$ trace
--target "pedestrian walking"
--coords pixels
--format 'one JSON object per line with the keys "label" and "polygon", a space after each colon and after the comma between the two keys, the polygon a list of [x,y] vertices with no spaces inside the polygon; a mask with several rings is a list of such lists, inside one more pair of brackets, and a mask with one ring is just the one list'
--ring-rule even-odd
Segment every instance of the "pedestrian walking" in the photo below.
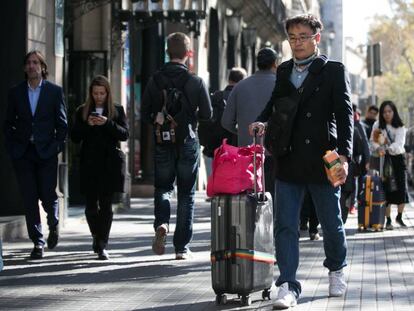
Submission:
{"label": "pedestrian walking", "polygon": [[265,131],[265,122],[268,122],[266,140],[273,154],[276,180],[275,185],[276,206],[275,211],[275,233],[276,255],[280,274],[276,282],[279,289],[274,308],[287,308],[295,305],[301,292],[301,285],[296,276],[299,260],[299,234],[298,229],[299,215],[305,192],[309,191],[315,206],[324,236],[324,247],[326,258],[323,263],[329,270],[329,296],[342,296],[345,292],[346,286],[343,269],[346,265],[347,244],[340,209],[340,187],[334,187],[329,183],[322,158],[328,150],[336,150],[340,160],[334,175],[341,184],[346,180],[348,163],[352,155],[353,118],[348,75],[342,63],[327,60],[327,56],[319,55],[318,45],[321,39],[322,24],[314,15],[306,14],[288,18],[285,26],[293,55],[292,59],[279,65],[277,73],[277,82],[270,101],[254,123],[250,127],[251,133],[255,128],[262,136]]}
{"label": "pedestrian walking", "polygon": [[386,200],[386,229],[391,230],[393,229],[391,218],[391,204],[398,204],[398,213],[395,220],[401,227],[407,227],[402,218],[402,214],[405,208],[405,204],[409,202],[406,178],[405,149],[406,129],[399,115],[396,105],[391,101],[384,101],[381,105],[379,111],[379,120],[374,123],[370,140],[372,150],[376,156],[384,155],[385,159],[383,168],[385,177],[384,187]]}
{"label": "pedestrian walking", "polygon": [[[264,108],[271,97],[276,80],[277,54],[272,48],[262,48],[257,54],[256,59],[258,70],[251,76],[241,81],[235,86],[230,95],[222,117],[222,124],[225,129],[237,135],[238,139],[238,146],[246,146],[252,144],[253,140],[249,133],[249,126],[257,117]],[[270,173],[265,175],[266,181],[266,188],[270,191],[273,197],[274,182],[273,175]],[[271,172],[273,161],[270,154],[267,154],[265,161],[265,172]]]}
{"label": "pedestrian walking", "polygon": [[362,183],[360,178],[367,174],[368,165],[370,157],[369,142],[366,136],[365,130],[359,120],[360,116],[356,105],[353,105],[354,124],[353,141],[353,154],[349,164],[348,175],[345,183],[341,187],[341,199],[340,197],[342,219],[344,224],[346,223],[348,217],[348,213],[355,214],[355,205],[358,189],[358,185]]}
{"label": "pedestrian walking", "polygon": [[317,226],[318,228],[319,222],[316,212],[314,202],[313,204],[312,198],[309,192],[305,192],[302,206],[300,214],[300,230],[308,230],[309,234],[310,240],[319,240],[320,238],[319,232]]}
{"label": "pedestrian walking", "polygon": [[85,215],[93,239],[92,246],[93,251],[98,254],[98,260],[109,260],[107,249],[109,236],[113,218],[112,201],[114,192],[124,192],[125,157],[120,148],[120,142],[127,140],[129,136],[128,125],[123,107],[113,102],[110,84],[107,78],[103,76],[95,76],[89,86],[88,96],[84,104],[79,106],[75,112],[73,126],[71,130],[71,140],[75,143],[81,143],[80,156],[80,189],[86,200],[85,209]]}
{"label": "pedestrian walking", "polygon": [[237,146],[237,136],[222,127],[221,123],[221,119],[230,94],[236,84],[247,76],[245,69],[236,67],[230,70],[228,78],[228,85],[222,90],[217,91],[211,96],[211,100],[213,111],[213,115],[211,120],[199,123],[198,131],[200,143],[203,147],[203,155],[206,165],[207,176],[211,175],[211,167],[215,149],[219,147],[222,143],[223,139],[227,138],[227,143],[232,145]]}
{"label": "pedestrian walking", "polygon": [[373,125],[377,119],[379,111],[378,107],[375,105],[370,105],[367,109],[364,120],[362,121],[361,122],[365,129],[366,135],[369,139],[371,137],[371,133]]}
{"label": "pedestrian walking", "polygon": [[62,88],[47,80],[48,74],[48,68],[45,58],[40,51],[35,50],[26,54],[23,64],[26,80],[10,89],[8,97],[8,105],[5,119],[4,128],[6,147],[12,160],[18,182],[23,199],[28,234],[34,245],[29,258],[38,259],[43,258],[45,241],[43,235],[38,202],[41,201],[43,208],[47,214],[47,222],[49,229],[49,234],[47,240],[48,249],[54,249],[58,243],[59,233],[58,201],[56,192],[57,176],[58,154],[63,150],[67,133],[67,125],[66,110]]}
{"label": "pedestrian walking", "polygon": [[197,121],[211,119],[212,109],[207,88],[202,79],[190,73],[186,65],[190,52],[190,38],[182,33],[178,32],[169,35],[167,39],[167,52],[171,60],[152,76],[147,85],[144,92],[141,111],[143,120],[153,125],[154,131],[154,187],[154,212],[155,218],[154,223],[155,235],[152,247],[154,252],[159,255],[164,254],[167,235],[169,231],[171,204],[170,200],[174,189],[174,181],[176,181],[177,189],[177,212],[176,223],[173,241],[177,260],[190,259],[191,255],[189,244],[192,238],[193,229],[194,199],[200,156],[200,148],[197,133]]}

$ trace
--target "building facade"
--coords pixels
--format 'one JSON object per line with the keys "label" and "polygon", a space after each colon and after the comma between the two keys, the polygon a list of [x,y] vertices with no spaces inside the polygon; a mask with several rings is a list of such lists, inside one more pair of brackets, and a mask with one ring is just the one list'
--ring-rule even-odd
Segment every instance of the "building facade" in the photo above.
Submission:
{"label": "building facade", "polygon": [[321,49],[322,53],[326,54],[330,59],[335,60],[340,62],[344,62],[344,47],[343,24],[343,0],[331,0],[327,1],[323,1],[321,4],[321,18],[324,25],[324,30],[322,36],[322,40]]}
{"label": "building facade", "polygon": [[[26,0],[26,1],[5,1],[0,14],[1,31],[8,44],[1,47],[2,68],[7,68],[0,84],[1,109],[5,112],[8,88],[23,79],[22,61],[25,54],[31,49],[39,49],[46,55],[50,73],[50,80],[64,87],[70,126],[74,110],[86,100],[88,83],[97,73],[108,76],[112,85],[114,100],[125,107],[130,125],[130,140],[122,146],[128,158],[126,187],[128,191],[116,201],[128,207],[129,196],[152,195],[153,173],[152,127],[142,123],[140,113],[141,96],[150,77],[168,60],[165,51],[165,39],[172,32],[180,31],[188,34],[191,39],[193,54],[188,63],[190,70],[202,77],[212,92],[225,87],[229,70],[236,66],[244,67],[250,75],[256,71],[255,55],[260,48],[266,46],[274,48],[279,54],[281,61],[290,57],[283,21],[291,15],[310,12],[319,16],[319,2],[310,0],[166,0],[162,1],[146,0]],[[59,176],[59,193],[63,206],[83,204],[83,200],[79,192],[79,147],[68,141],[66,152],[60,157]],[[3,203],[0,213],[6,215],[23,213],[19,194],[10,161],[3,151],[0,155],[3,165],[0,175]],[[0,148],[4,151],[3,137],[0,132]]]}

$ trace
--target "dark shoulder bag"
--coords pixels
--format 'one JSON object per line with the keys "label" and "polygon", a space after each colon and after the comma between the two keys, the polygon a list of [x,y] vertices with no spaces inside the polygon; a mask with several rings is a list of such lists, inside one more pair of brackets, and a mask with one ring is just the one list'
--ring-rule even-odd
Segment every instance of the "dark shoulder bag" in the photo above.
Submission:
{"label": "dark shoulder bag", "polygon": [[274,110],[269,120],[265,134],[265,147],[273,156],[280,157],[286,155],[290,150],[290,141],[294,122],[298,108],[299,103],[299,99],[297,98],[287,96],[285,97],[278,98],[274,104]]}
{"label": "dark shoulder bag", "polygon": [[[287,96],[281,96],[276,98],[273,104],[273,112],[268,123],[265,135],[265,148],[276,157],[281,157],[287,155],[291,149],[291,138],[294,124],[299,106],[302,100],[304,91],[308,88],[315,89],[320,81],[317,77],[328,61],[326,56],[320,55],[313,61],[308,70],[308,74],[300,88],[294,90]],[[294,88],[294,86],[290,83],[289,78],[292,62],[291,65],[284,65],[282,71],[277,71],[277,80],[276,87],[278,87],[281,93],[287,93],[282,89],[289,88]]]}
{"label": "dark shoulder bag", "polygon": [[[392,161],[391,156],[388,152],[387,154],[386,152],[384,160],[383,175],[383,180],[384,188],[386,192],[394,192],[398,190],[398,187],[394,169]],[[391,143],[393,143],[391,136],[388,130],[389,129],[386,129],[387,135]]]}

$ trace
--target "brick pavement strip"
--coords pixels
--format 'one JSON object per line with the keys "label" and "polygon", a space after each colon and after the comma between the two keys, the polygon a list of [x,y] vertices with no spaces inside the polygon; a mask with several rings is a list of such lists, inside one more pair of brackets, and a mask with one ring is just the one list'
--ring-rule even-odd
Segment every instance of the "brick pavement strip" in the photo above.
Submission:
{"label": "brick pavement strip", "polygon": [[[198,194],[192,248],[195,258],[190,261],[175,261],[171,243],[173,235],[169,234],[166,255],[160,257],[152,254],[151,243],[153,235],[152,222],[152,199],[134,199],[132,208],[115,216],[110,243],[111,260],[107,262],[97,261],[91,250],[91,242],[84,216],[71,217],[62,231],[60,243],[54,251],[46,251],[44,260],[37,261],[29,260],[28,255],[32,246],[27,240],[4,244],[5,270],[0,273],[0,310],[162,310],[272,310],[272,301],[261,301],[261,292],[252,294],[253,305],[243,308],[233,294],[229,296],[229,303],[224,306],[215,306],[215,295],[211,287],[209,256],[210,243],[210,210],[202,195]],[[324,258],[323,241],[310,241],[305,232],[301,238],[301,259],[298,276],[303,286],[303,293],[295,310],[387,310],[414,310],[414,242],[413,238],[414,212],[408,205],[406,216],[409,229],[396,228],[392,231],[359,233],[355,230],[357,221],[355,215],[351,215],[347,224],[348,256],[348,267],[344,270],[349,286],[344,298],[328,298],[328,271],[321,265]],[[279,273],[275,267],[275,278]],[[276,295],[275,289],[271,294]]]}

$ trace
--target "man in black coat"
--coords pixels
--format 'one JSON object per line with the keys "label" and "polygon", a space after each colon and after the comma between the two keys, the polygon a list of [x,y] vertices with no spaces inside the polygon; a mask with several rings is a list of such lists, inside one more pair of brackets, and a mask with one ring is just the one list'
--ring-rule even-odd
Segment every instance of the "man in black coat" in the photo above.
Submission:
{"label": "man in black coat", "polygon": [[[274,308],[287,308],[295,305],[301,291],[301,286],[296,277],[299,260],[299,243],[298,220],[304,194],[308,190],[315,204],[317,215],[322,227],[326,258],[323,263],[329,270],[329,296],[342,296],[347,288],[342,270],[346,265],[346,239],[342,221],[339,201],[341,188],[332,186],[327,179],[322,158],[328,150],[336,150],[341,160],[335,174],[341,184],[346,180],[348,162],[352,155],[353,118],[348,75],[342,63],[330,61],[324,56],[319,55],[318,47],[321,37],[322,23],[312,15],[300,15],[287,20],[286,29],[293,56],[291,60],[283,63],[278,67],[276,84],[271,99],[263,112],[250,127],[252,133],[255,128],[263,135],[266,124],[272,114],[281,117],[277,123],[268,125],[274,127],[287,120],[292,120],[286,124],[292,128],[290,136],[281,138],[276,144],[288,143],[278,148],[272,148],[275,161],[275,174],[276,178],[275,189],[276,204],[275,213],[275,234],[276,254],[280,275],[276,283],[280,287]],[[279,113],[288,101],[290,107],[296,103],[297,110],[285,115]]]}
{"label": "man in black coat", "polygon": [[12,159],[16,174],[22,193],[28,232],[30,238],[34,244],[34,248],[29,256],[33,259],[42,259],[45,242],[43,237],[38,203],[39,199],[47,215],[47,220],[49,228],[49,235],[47,240],[48,248],[52,249],[58,244],[58,202],[56,194],[58,155],[63,149],[67,131],[67,124],[66,109],[63,96],[62,88],[46,80],[48,73],[44,56],[38,51],[30,51],[24,59],[24,67],[26,80],[9,90],[8,104],[4,127],[7,148]]}
{"label": "man in black coat", "polygon": [[[169,228],[171,206],[170,201],[176,179],[177,187],[177,217],[173,241],[177,260],[188,259],[192,256],[188,246],[192,238],[193,218],[195,199],[194,198],[200,158],[200,148],[197,133],[197,120],[210,120],[212,109],[208,91],[202,79],[190,73],[186,65],[190,50],[190,39],[184,33],[173,33],[167,37],[167,49],[170,59],[149,81],[144,92],[141,111],[143,120],[154,125],[154,129],[161,128],[162,134],[154,132],[155,147],[154,152],[154,184],[155,188],[154,197],[154,210],[155,218],[154,222],[155,236],[153,243],[153,251],[159,255],[164,254],[166,239]],[[174,134],[168,128],[162,127],[171,117],[176,120],[177,126],[174,130],[175,143],[172,138]],[[178,98],[178,101],[173,101],[171,97]],[[174,96],[167,95],[174,93]]]}
{"label": "man in black coat", "polygon": [[373,125],[374,124],[378,117],[379,109],[376,105],[370,105],[367,109],[364,120],[362,121],[361,122],[365,129],[366,135],[368,139],[369,140],[371,136],[371,133]]}
{"label": "man in black coat", "polygon": [[341,187],[341,200],[340,198],[342,219],[344,224],[347,222],[348,214],[355,203],[358,193],[358,185],[362,178],[367,172],[367,166],[370,158],[369,141],[366,136],[365,129],[360,121],[360,115],[358,111],[357,106],[353,103],[354,119],[353,146],[353,154],[352,159],[349,164],[348,175],[346,181]]}

